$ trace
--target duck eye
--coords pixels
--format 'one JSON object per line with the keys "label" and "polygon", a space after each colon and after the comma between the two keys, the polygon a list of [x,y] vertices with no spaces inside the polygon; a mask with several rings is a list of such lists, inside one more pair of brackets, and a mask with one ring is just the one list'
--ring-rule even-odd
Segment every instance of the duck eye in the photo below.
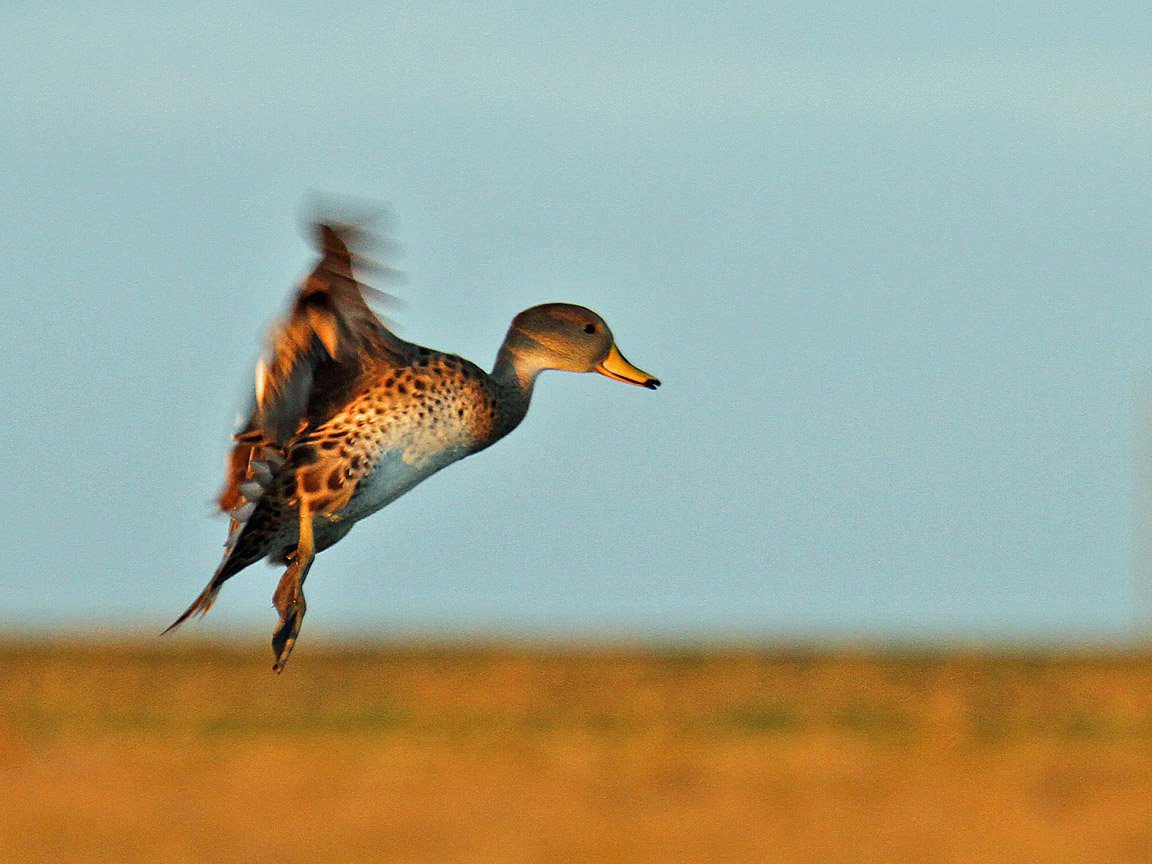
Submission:
{"label": "duck eye", "polygon": [[585,333],[592,334],[596,332],[596,327],[594,323],[589,323],[585,325],[584,330]]}

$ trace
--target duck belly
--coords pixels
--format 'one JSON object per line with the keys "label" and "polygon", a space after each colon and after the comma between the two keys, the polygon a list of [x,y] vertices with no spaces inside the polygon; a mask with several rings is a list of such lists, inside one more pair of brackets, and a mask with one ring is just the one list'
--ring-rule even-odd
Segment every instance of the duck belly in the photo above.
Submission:
{"label": "duck belly", "polygon": [[467,455],[467,450],[454,448],[415,462],[406,460],[402,451],[391,451],[383,454],[366,474],[360,479],[350,501],[339,514],[340,521],[355,522],[372,514],[398,498],[441,469]]}

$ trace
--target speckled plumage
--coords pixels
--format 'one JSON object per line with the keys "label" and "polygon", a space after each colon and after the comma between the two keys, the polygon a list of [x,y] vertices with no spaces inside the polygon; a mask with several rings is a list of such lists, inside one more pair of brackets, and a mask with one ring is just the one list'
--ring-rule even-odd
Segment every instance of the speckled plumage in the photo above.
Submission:
{"label": "speckled plumage", "polygon": [[465,359],[409,343],[393,334],[368,306],[353,270],[358,260],[347,242],[361,236],[354,228],[316,226],[322,257],[295,297],[291,312],[273,331],[267,356],[258,364],[253,409],[245,428],[236,435],[219,504],[232,518],[224,558],[206,589],[171,627],[209,609],[224,582],[262,557],[288,566],[274,598],[282,620],[273,640],[279,672],[292,648],[305,610],[302,585],[315,554],[338,542],[360,520],[390,503],[436,471],[499,440],[519,423],[527,411],[535,379],[541,370],[598,371],[609,377],[654,389],[660,382],[627,363],[616,349],[606,324],[590,310],[565,304],[550,304],[526,310],[515,318],[490,375]]}
{"label": "speckled plumage", "polygon": [[262,492],[246,528],[240,535],[229,568],[238,570],[265,557],[284,564],[298,537],[297,511],[303,501],[317,517],[316,549],[321,552],[345,536],[356,522],[378,510],[439,469],[492,444],[513,428],[523,414],[513,393],[503,392],[476,365],[456,356],[417,347],[410,357],[381,361],[367,367],[362,388],[337,413],[314,428],[304,429],[286,450],[286,470],[277,471],[268,489]]}

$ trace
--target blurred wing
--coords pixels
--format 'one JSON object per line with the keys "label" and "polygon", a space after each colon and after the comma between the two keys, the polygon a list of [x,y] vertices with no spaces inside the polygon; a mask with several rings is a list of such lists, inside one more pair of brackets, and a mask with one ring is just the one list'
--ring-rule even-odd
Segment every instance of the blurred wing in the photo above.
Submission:
{"label": "blurred wing", "polygon": [[237,435],[228,463],[226,484],[219,498],[222,510],[233,511],[255,501],[278,466],[276,458],[299,431],[327,419],[361,380],[367,359],[386,363],[390,357],[400,360],[406,352],[406,343],[390,331],[366,303],[364,293],[379,293],[357,281],[352,266],[361,262],[348,248],[364,238],[365,232],[357,227],[316,224],[315,230],[321,258],[312,272],[304,280],[285,319],[272,329],[267,354],[257,363],[253,409],[246,427]]}

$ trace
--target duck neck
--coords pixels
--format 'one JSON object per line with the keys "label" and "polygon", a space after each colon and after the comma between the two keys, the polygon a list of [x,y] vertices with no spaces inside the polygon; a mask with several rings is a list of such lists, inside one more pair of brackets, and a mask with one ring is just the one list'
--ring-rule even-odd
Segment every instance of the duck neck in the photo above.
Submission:
{"label": "duck neck", "polygon": [[510,339],[506,339],[499,351],[489,380],[494,386],[501,417],[501,435],[508,433],[522,421],[529,407],[535,381],[541,369],[529,362],[525,354],[516,351]]}

